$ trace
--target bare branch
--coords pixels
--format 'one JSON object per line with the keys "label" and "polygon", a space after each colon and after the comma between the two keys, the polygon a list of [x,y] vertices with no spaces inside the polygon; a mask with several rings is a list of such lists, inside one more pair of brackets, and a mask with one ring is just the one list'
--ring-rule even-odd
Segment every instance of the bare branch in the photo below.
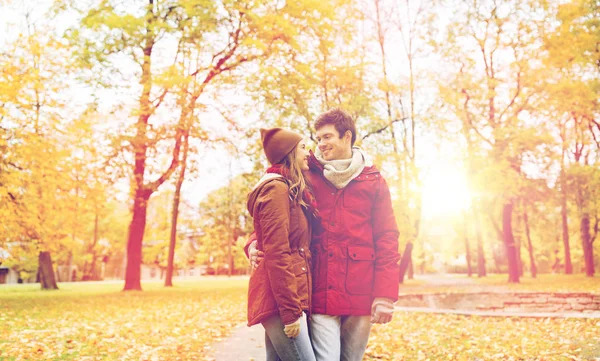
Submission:
{"label": "bare branch", "polygon": [[370,132],[361,138],[361,140],[363,140],[372,135],[381,133],[397,122],[403,122],[408,118],[404,117],[403,118],[395,119],[388,123],[384,126],[376,130]]}
{"label": "bare branch", "polygon": [[584,118],[588,120],[588,127],[595,143],[596,143],[597,148],[600,149],[600,134],[598,137],[594,128],[594,124],[600,132],[600,123],[599,123],[592,118],[588,116],[584,116]]}
{"label": "bare branch", "polygon": [[173,154],[170,166],[159,178],[154,181],[144,185],[144,188],[147,192],[152,193],[158,189],[174,172],[177,168],[179,164],[179,156],[183,134],[183,124],[178,124],[176,136],[176,142],[173,150]]}
{"label": "bare branch", "polygon": [[7,164],[16,169],[21,170],[19,171],[24,171],[25,169],[19,166],[12,162],[8,162]]}
{"label": "bare branch", "polygon": [[165,88],[161,95],[157,97],[158,98],[150,102],[154,105],[153,106],[152,113],[160,106],[163,101],[165,97],[168,93],[170,89],[169,88]]}
{"label": "bare branch", "polygon": [[465,94],[466,99],[463,105],[465,112],[467,121],[470,128],[470,129],[474,130],[477,135],[484,141],[491,146],[494,146],[493,142],[483,135],[478,129],[475,125],[471,114],[468,107],[468,103],[469,103],[471,98],[466,89],[462,88],[461,93]]}
{"label": "bare branch", "polygon": [[502,122],[502,119],[505,113],[514,105],[522,90],[521,77],[522,72],[521,65],[519,65],[519,70],[517,74],[517,87],[514,95],[509,103],[501,113],[498,118],[499,121]]}
{"label": "bare branch", "polygon": [[513,111],[512,117],[515,118],[524,110],[529,103],[529,101],[533,96],[534,94],[532,93],[527,96],[519,108],[516,109],[514,113]]}

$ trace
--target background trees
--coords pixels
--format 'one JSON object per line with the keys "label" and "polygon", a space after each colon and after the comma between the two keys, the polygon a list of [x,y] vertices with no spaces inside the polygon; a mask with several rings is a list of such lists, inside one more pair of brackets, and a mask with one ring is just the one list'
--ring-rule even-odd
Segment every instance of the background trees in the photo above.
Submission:
{"label": "background trees", "polygon": [[[2,2],[2,26],[10,35],[0,42],[0,252],[3,264],[18,269],[23,279],[42,280],[42,287],[53,288],[56,276],[61,281],[102,278],[102,263],[126,258],[125,289],[141,289],[141,264],[158,262],[170,284],[174,270],[192,261],[199,265],[213,264],[231,273],[246,269],[239,244],[252,228],[245,210],[245,195],[265,168],[257,128],[275,126],[291,127],[314,140],[313,121],[319,113],[333,107],[345,108],[355,117],[360,134],[357,144],[370,154],[389,180],[408,274],[438,270],[466,271],[471,262],[481,278],[491,271],[509,273],[509,281],[516,282],[527,271],[595,274],[598,263],[600,125],[598,100],[600,67],[598,5],[592,0],[495,2],[340,0],[324,2],[150,0],[131,3],[104,1],[96,5],[79,2]],[[197,248],[188,249],[184,240],[191,231],[198,237]]]}

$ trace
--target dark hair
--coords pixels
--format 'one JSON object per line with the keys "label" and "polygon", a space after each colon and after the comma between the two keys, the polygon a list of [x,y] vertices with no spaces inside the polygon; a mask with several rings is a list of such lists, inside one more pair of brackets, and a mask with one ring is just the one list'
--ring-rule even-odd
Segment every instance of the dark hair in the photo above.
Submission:
{"label": "dark hair", "polygon": [[345,135],[346,131],[351,131],[352,136],[351,143],[352,147],[356,140],[356,131],[355,122],[349,114],[343,110],[339,109],[333,109],[323,113],[317,117],[315,124],[315,128],[317,130],[326,125],[332,124],[338,132],[341,139]]}

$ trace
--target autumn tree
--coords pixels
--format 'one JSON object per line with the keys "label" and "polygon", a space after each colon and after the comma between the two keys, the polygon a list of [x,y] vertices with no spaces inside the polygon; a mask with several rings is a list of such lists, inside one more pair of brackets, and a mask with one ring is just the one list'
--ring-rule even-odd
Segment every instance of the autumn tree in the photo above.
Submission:
{"label": "autumn tree", "polygon": [[591,277],[595,274],[594,259],[594,241],[598,232],[598,213],[595,190],[598,186],[597,167],[600,145],[600,125],[598,109],[598,87],[600,83],[600,55],[598,48],[600,33],[597,20],[600,14],[600,7],[597,2],[585,0],[573,0],[550,8],[556,15],[557,21],[548,25],[550,29],[544,39],[544,43],[547,54],[545,61],[548,67],[549,84],[547,88],[548,107],[555,119],[561,146],[560,151],[560,169],[561,211],[566,264],[565,270],[567,274],[572,272],[570,252],[568,218],[568,201],[572,201],[576,206],[586,275]]}
{"label": "autumn tree", "polygon": [[[72,37],[80,48],[82,63],[102,74],[119,71],[123,65],[134,71],[122,73],[132,74],[131,83],[139,83],[140,87],[127,87],[125,82],[121,88],[138,94],[135,109],[136,122],[128,130],[122,142],[127,142],[131,158],[132,219],[128,239],[128,259],[124,290],[141,289],[140,278],[141,253],[146,217],[147,203],[150,197],[176,170],[180,162],[180,154],[187,122],[193,122],[193,112],[198,100],[210,84],[216,82],[220,75],[231,71],[242,64],[266,57],[275,52],[278,42],[292,41],[296,30],[286,25],[287,20],[304,14],[289,6],[280,7],[275,1],[264,3],[229,1],[219,3],[171,1],[158,3],[151,0],[143,7],[133,8],[117,2],[106,2],[85,11],[81,23],[82,29],[73,30]],[[170,159],[162,159],[155,152],[160,142],[171,144]],[[184,98],[174,96],[174,90],[182,88],[181,84],[193,84]],[[177,109],[176,116],[161,114],[160,107],[169,103]],[[180,63],[181,56],[188,53],[193,55],[192,62]]]}
{"label": "autumn tree", "polygon": [[3,91],[0,97],[0,127],[2,131],[2,143],[6,150],[3,154],[2,179],[3,198],[8,206],[2,212],[7,212],[6,223],[8,227],[0,237],[15,249],[38,254],[38,278],[43,289],[57,289],[52,256],[59,250],[67,235],[67,221],[61,216],[66,208],[69,193],[67,176],[70,165],[68,152],[61,139],[61,132],[72,118],[67,109],[67,100],[61,92],[68,89],[72,69],[63,60],[70,57],[68,49],[57,34],[50,21],[33,21],[34,17],[40,14],[25,6],[21,27],[22,31],[9,39],[6,52],[0,53],[0,61],[3,70],[0,74]]}
{"label": "autumn tree", "polygon": [[530,117],[536,97],[535,63],[529,62],[541,45],[535,40],[539,38],[535,21],[523,15],[532,13],[537,4],[529,2],[479,2],[474,4],[465,2],[456,8],[455,15],[446,30],[446,36],[440,47],[451,61],[453,71],[440,91],[446,102],[452,106],[455,115],[462,123],[468,140],[475,136],[478,149],[484,149],[492,163],[482,169],[478,176],[490,196],[496,199],[500,206],[501,224],[496,223],[497,213],[491,213],[490,218],[506,249],[509,271],[509,282],[519,282],[519,257],[513,229],[513,217],[516,199],[522,182],[523,167],[529,157],[534,157],[539,146],[543,144],[543,137]]}

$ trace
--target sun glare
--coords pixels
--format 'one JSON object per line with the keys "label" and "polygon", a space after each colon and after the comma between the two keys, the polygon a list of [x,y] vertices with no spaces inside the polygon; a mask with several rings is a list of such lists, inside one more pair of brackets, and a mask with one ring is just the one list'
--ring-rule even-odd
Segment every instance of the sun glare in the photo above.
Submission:
{"label": "sun glare", "polygon": [[451,217],[457,215],[469,207],[471,197],[465,175],[461,168],[451,164],[438,162],[432,165],[426,175],[423,181],[423,214],[424,218],[443,217]]}

